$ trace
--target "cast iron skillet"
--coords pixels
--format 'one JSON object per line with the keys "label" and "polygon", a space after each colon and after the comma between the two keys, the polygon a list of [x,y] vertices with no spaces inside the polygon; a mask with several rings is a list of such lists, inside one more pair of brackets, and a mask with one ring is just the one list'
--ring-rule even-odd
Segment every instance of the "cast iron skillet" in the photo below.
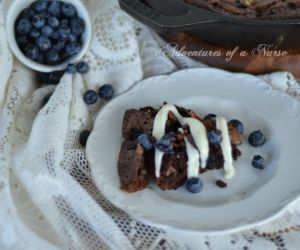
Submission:
{"label": "cast iron skillet", "polygon": [[261,44],[268,44],[281,49],[285,49],[300,48],[300,17],[297,19],[255,19],[224,15],[196,7],[187,3],[182,0],[118,0],[122,9],[135,18],[160,33],[166,33],[184,31],[188,31],[193,35],[199,37],[208,42],[229,47],[254,48]]}

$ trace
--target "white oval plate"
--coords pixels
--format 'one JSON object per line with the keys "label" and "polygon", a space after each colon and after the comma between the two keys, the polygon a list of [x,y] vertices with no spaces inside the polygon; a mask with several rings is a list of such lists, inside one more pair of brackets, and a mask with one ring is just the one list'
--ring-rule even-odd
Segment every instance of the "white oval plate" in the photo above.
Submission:
{"label": "white oval plate", "polygon": [[[123,210],[133,217],[149,224],[165,228],[170,227],[188,231],[194,231],[214,234],[238,230],[257,225],[270,220],[281,213],[285,207],[297,198],[300,193],[300,107],[299,103],[287,95],[273,89],[261,80],[253,76],[244,74],[233,74],[214,69],[192,69],[178,72],[168,76],[160,76],[145,80],[139,83],[128,92],[116,98],[104,107],[97,118],[94,129],[89,139],[87,147],[87,154],[95,183],[106,198],[116,206]],[[235,164],[236,176],[228,182],[228,187],[224,189],[218,188],[215,184],[215,180],[223,176],[222,170],[214,171],[202,175],[205,187],[201,194],[190,194],[183,187],[175,191],[162,191],[153,184],[142,191],[130,194],[120,190],[120,183],[117,168],[118,156],[122,141],[121,129],[123,116],[126,109],[143,107],[151,105],[157,108],[165,101],[192,109],[202,115],[213,113],[225,116],[229,119],[236,118],[242,120],[246,128],[244,142],[241,148],[243,155]],[[255,129],[261,129],[268,137],[268,142],[261,148],[257,149],[249,146],[247,139],[248,134]],[[265,170],[254,169],[251,165],[252,157],[256,154],[263,155],[269,163]]]}

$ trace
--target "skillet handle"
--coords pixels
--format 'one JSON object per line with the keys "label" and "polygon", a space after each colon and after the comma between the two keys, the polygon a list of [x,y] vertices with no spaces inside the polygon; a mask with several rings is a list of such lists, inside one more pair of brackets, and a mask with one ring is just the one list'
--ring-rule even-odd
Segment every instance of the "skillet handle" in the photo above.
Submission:
{"label": "skillet handle", "polygon": [[[144,3],[140,0],[119,0],[120,7],[130,15],[137,19],[139,21],[152,28],[158,32],[164,33],[184,31],[189,30],[195,29],[199,29],[199,25],[203,24],[207,26],[212,23],[215,23],[219,21],[215,14],[210,12],[190,5],[181,0],[180,1],[183,5],[183,7],[187,7],[187,13],[179,16],[167,16],[163,14],[158,11],[151,8]],[[162,1],[164,0],[157,0]]]}

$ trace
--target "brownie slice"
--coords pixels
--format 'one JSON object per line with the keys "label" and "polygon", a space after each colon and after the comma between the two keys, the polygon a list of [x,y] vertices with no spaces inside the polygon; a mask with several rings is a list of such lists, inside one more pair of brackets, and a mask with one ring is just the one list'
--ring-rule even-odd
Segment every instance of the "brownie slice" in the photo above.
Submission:
{"label": "brownie slice", "polygon": [[161,170],[160,177],[156,179],[156,184],[163,190],[165,190],[176,189],[184,184],[186,180],[187,176],[187,157],[186,152],[182,151],[174,154],[168,154],[164,155]]}
{"label": "brownie slice", "polygon": [[126,111],[124,115],[122,129],[122,134],[124,138],[130,140],[134,140],[137,136],[138,135],[145,132],[150,134],[151,133],[153,128],[153,124],[157,111],[151,107],[147,107],[138,110],[136,109],[131,109]]}
{"label": "brownie slice", "polygon": [[145,164],[145,156],[144,149],[139,144],[135,146],[135,144],[133,141],[125,140],[122,144],[121,149],[119,154],[118,169],[118,173],[120,178],[121,184],[121,189],[128,192],[135,192],[143,189],[147,186],[149,182],[149,178]]}

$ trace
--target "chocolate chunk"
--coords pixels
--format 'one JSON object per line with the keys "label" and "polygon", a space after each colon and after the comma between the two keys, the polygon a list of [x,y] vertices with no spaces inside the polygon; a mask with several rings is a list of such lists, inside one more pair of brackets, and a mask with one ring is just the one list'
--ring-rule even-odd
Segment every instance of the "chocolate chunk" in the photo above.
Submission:
{"label": "chocolate chunk", "polygon": [[227,187],[227,183],[225,183],[225,182],[221,180],[217,180],[216,183],[217,186],[221,188],[226,188]]}

